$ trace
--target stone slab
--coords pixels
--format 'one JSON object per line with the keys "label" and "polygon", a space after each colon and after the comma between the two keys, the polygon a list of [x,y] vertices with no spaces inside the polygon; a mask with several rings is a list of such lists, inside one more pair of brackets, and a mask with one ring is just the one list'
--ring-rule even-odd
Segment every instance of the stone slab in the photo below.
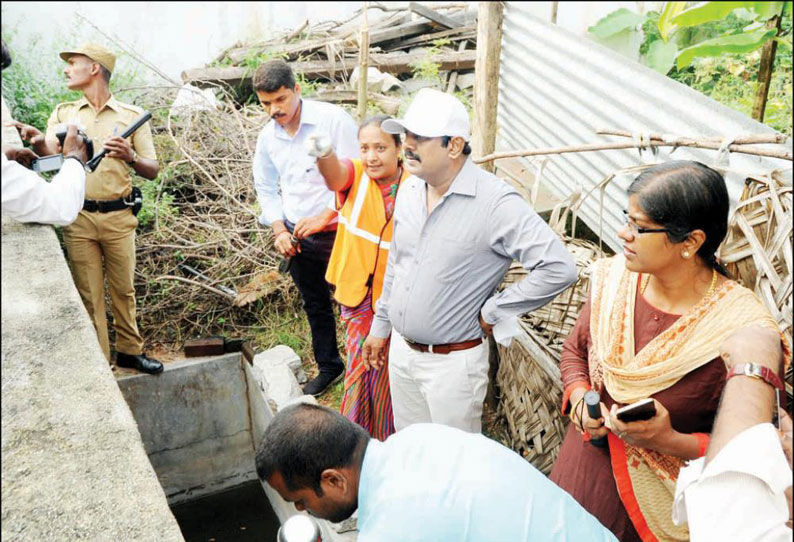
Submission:
{"label": "stone slab", "polygon": [[255,474],[247,377],[242,365],[247,365],[238,352],[225,355],[192,359],[166,364],[163,374],[155,375],[136,374],[118,378],[118,384],[138,423],[146,451],[171,504],[219,491],[256,478]]}

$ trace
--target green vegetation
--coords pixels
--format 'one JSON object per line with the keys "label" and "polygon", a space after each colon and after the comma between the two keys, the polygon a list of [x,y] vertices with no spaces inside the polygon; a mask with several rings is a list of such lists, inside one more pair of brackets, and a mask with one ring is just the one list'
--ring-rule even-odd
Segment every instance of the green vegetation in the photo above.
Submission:
{"label": "green vegetation", "polygon": [[[611,13],[589,28],[590,35],[606,45],[621,49],[629,55],[638,54],[644,64],[707,95],[725,105],[750,116],[759,85],[758,76],[761,48],[771,39],[778,42],[764,122],[782,133],[792,135],[792,15],[791,2],[703,2],[690,7],[689,2],[666,2],[661,10],[638,14],[622,8]],[[781,28],[779,33],[767,27],[767,20],[781,14]]]}
{"label": "green vegetation", "polygon": [[435,61],[436,55],[440,53],[442,47],[449,44],[450,40],[442,38],[433,41],[433,46],[429,48],[421,59],[411,64],[413,71],[413,75],[418,78],[442,82],[439,73],[441,64]]}

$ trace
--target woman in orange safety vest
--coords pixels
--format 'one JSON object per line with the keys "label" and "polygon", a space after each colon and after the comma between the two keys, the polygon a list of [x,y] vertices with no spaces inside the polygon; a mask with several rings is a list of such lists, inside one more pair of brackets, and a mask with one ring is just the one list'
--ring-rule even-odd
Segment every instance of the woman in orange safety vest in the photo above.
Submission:
{"label": "woman in orange safety vest", "polygon": [[394,432],[393,417],[388,375],[388,363],[377,369],[367,370],[363,362],[361,352],[372,322],[375,304],[381,293],[392,234],[392,217],[397,193],[401,182],[410,175],[402,166],[400,136],[383,132],[380,127],[387,115],[375,115],[364,120],[359,129],[360,159],[338,160],[330,145],[312,141],[319,150],[317,163],[329,189],[335,191],[339,222],[335,241],[325,279],[335,286],[335,299],[341,304],[341,317],[346,325],[346,348],[348,360],[341,411],[345,416],[368,430],[372,437],[383,440]]}

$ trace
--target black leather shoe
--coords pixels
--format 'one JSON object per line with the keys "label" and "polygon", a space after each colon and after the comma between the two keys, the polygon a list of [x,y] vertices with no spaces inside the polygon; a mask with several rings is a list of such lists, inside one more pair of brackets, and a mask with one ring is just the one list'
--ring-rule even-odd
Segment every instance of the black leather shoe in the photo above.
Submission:
{"label": "black leather shoe", "polygon": [[303,390],[305,394],[317,397],[324,393],[330,386],[338,382],[343,378],[345,371],[344,363],[341,367],[338,372],[327,372],[321,370],[317,377],[308,382],[304,387]]}
{"label": "black leather shoe", "polygon": [[156,374],[162,372],[164,368],[162,363],[160,361],[150,358],[143,354],[136,355],[125,354],[118,352],[116,362],[117,366],[125,368],[131,368],[150,374]]}

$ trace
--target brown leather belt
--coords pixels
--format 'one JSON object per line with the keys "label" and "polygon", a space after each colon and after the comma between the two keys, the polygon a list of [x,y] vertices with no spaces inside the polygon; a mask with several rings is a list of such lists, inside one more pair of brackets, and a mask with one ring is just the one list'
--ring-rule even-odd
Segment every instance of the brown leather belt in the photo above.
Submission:
{"label": "brown leather belt", "polygon": [[428,352],[436,354],[447,354],[454,351],[466,350],[478,346],[483,343],[483,338],[476,339],[455,343],[432,345],[423,344],[414,342],[406,338],[403,338],[408,346],[413,349],[422,352]]}

